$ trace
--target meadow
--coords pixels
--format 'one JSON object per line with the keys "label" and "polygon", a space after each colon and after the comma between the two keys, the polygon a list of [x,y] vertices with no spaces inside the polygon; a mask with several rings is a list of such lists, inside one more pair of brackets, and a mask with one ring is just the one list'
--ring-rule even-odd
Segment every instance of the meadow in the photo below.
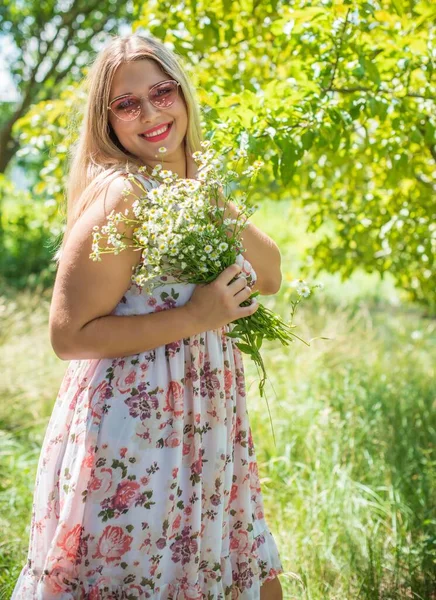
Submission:
{"label": "meadow", "polygon": [[[426,317],[421,309],[407,303],[390,280],[358,271],[345,283],[327,269],[314,279],[323,283],[325,288],[301,303],[295,318],[296,332],[307,340],[324,335],[328,340],[314,339],[308,348],[298,341],[286,348],[266,343],[263,354],[269,378],[266,389],[276,440],[275,446],[265,399],[259,399],[256,368],[245,359],[250,421],[259,467],[267,520],[276,539],[285,571],[281,578],[285,600],[397,600],[404,599],[431,600],[436,598],[436,489],[435,320]],[[46,427],[67,363],[58,359],[50,346],[47,323],[51,291],[15,292],[5,287],[0,298],[0,358],[2,376],[0,380],[0,598],[9,599],[17,576],[25,563],[37,462]],[[288,202],[264,203],[252,219],[276,240],[282,250],[283,284],[278,295],[264,298],[265,303],[287,318],[293,293],[290,282],[299,277],[303,267],[301,259],[303,249],[314,242],[314,237],[304,233],[304,215]]]}

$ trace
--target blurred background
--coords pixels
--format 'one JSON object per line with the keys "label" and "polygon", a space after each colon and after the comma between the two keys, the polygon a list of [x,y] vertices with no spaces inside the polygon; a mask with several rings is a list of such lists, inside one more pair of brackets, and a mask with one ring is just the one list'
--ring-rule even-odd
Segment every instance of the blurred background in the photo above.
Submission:
{"label": "blurred background", "polygon": [[[0,7],[0,456],[0,598],[9,598],[26,556],[37,462],[46,428],[66,366],[53,352],[48,338],[48,314],[56,268],[52,258],[63,230],[66,209],[64,191],[69,148],[77,137],[84,97],[81,82],[95,54],[112,35],[136,31],[158,37],[178,54],[197,89],[206,138],[247,151],[247,161],[265,161],[250,198],[259,208],[251,220],[275,240],[282,253],[283,284],[279,293],[262,301],[288,320],[293,302],[302,300],[294,316],[295,332],[312,343],[307,347],[298,341],[286,348],[265,344],[263,353],[269,378],[266,388],[276,445],[265,400],[259,398],[255,366],[245,359],[251,427],[258,460],[267,519],[277,542],[285,571],[281,578],[285,599],[436,599],[436,474],[435,327],[436,305],[434,257],[436,238],[436,4],[431,0],[390,1],[180,0],[119,3],[115,0],[3,1]],[[303,299],[294,285],[301,278],[313,291]]]}

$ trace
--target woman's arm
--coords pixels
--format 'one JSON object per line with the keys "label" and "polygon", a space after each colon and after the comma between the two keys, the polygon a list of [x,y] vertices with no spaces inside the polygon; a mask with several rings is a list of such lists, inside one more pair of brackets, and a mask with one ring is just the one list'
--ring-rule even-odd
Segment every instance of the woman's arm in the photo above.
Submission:
{"label": "woman's arm", "polygon": [[169,343],[204,332],[204,328],[185,305],[153,313],[137,315],[106,315],[93,319],[78,329],[72,330],[66,328],[64,337],[61,331],[52,330],[52,345],[57,356],[63,360],[101,359],[129,356],[148,351]]}
{"label": "woman's arm", "polygon": [[[107,216],[111,211],[122,212],[128,207],[130,213],[134,202],[142,190],[134,184],[128,184],[124,179],[120,178],[111,183],[106,192],[101,194],[77,221],[71,231],[66,243],[59,266],[54,287],[50,310],[49,325],[51,344],[58,357],[64,360],[122,357],[147,351],[161,345],[199,333],[204,330],[191,313],[183,306],[152,314],[124,316],[111,314],[130,284],[132,271],[140,261],[140,253],[130,248],[117,254],[103,254],[100,262],[91,261],[93,225],[106,225]],[[119,232],[123,229],[128,238],[132,238],[132,229],[118,224]],[[134,193],[125,198],[122,193],[126,186],[131,186]]]}
{"label": "woman's arm", "polygon": [[[282,279],[281,266],[281,256],[280,251],[277,245],[271,238],[249,221],[240,236],[241,242],[246,250],[242,254],[251,264],[257,275],[257,282],[252,288],[253,292],[257,290],[263,295],[272,295],[278,292],[280,288]],[[240,213],[234,203],[228,201],[224,214],[224,218],[236,219]],[[220,197],[217,204],[221,207],[224,207],[224,201]]]}

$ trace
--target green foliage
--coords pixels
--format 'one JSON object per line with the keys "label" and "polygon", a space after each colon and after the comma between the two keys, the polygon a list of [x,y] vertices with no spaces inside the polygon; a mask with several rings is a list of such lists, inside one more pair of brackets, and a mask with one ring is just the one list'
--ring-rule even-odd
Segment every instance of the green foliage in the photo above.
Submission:
{"label": "green foliage", "polygon": [[[306,272],[333,271],[347,279],[356,267],[392,276],[409,297],[435,312],[434,264],[436,205],[436,138],[434,60],[434,24],[436,6],[427,0],[350,2],[325,0],[295,4],[282,0],[237,0],[195,1],[153,0],[137,4],[136,30],[159,37],[179,54],[198,90],[206,130],[219,142],[233,143],[247,149],[250,160],[263,159],[267,166],[259,177],[253,200],[292,198],[308,213],[310,231],[323,232],[315,247],[307,249]],[[59,101],[50,101],[50,111],[40,103],[33,113],[47,116],[36,123],[27,118],[16,125],[27,147],[36,147],[45,160],[44,171],[51,180],[43,183],[51,197],[59,198],[60,187],[54,190],[65,155],[65,104],[72,103],[75,92],[71,87]]]}
{"label": "green foliage", "polygon": [[106,39],[105,34],[117,32],[120,22],[129,15],[129,3],[119,3],[114,0],[96,2],[70,2],[70,7],[58,0],[46,0],[42,3],[34,0],[23,0],[18,3],[13,0],[3,0],[0,9],[0,28],[12,38],[17,59],[10,63],[9,68],[14,81],[20,89],[27,89],[27,84],[31,83],[40,96],[47,98],[61,81],[81,77],[81,68],[88,60],[93,48]]}
{"label": "green foliage", "polygon": [[[436,583],[435,511],[436,473],[434,390],[434,323],[415,311],[394,310],[386,296],[374,311],[361,295],[343,309],[344,285],[331,289],[332,303],[327,308],[322,294],[307,302],[296,320],[299,332],[306,340],[315,335],[329,335],[330,341],[313,341],[310,348],[295,344],[278,352],[275,344],[263,346],[265,360],[277,398],[268,382],[267,390],[277,441],[274,446],[265,400],[258,397],[256,365],[245,361],[249,412],[265,507],[265,517],[276,540],[285,571],[281,578],[285,600],[377,600],[432,599]],[[0,358],[3,376],[0,381],[0,598],[10,598],[13,586],[26,560],[36,468],[44,433],[67,364],[52,352],[46,331],[51,294],[36,295],[27,291],[0,299],[0,308],[5,326],[1,329]],[[288,287],[284,284],[279,296],[267,298],[273,309],[285,314],[288,308]],[[371,290],[373,277],[363,274],[369,281],[360,287]],[[326,291],[331,287],[326,276]]]}
{"label": "green foliage", "polygon": [[[279,0],[253,2],[228,0],[173,3],[165,0],[155,0],[141,5],[137,27],[162,38],[182,55],[200,91],[208,127],[215,129],[215,136],[223,141],[235,139],[248,148],[250,159],[260,158],[269,160],[263,183],[275,178],[274,193],[278,196],[289,195],[304,203],[311,217],[310,231],[328,226],[324,238],[310,251],[308,267],[338,271],[346,278],[359,265],[369,271],[390,272],[413,299],[436,311],[436,295],[431,279],[434,272],[436,165],[436,138],[434,62],[434,24],[436,5],[427,1],[308,2],[296,9],[293,4]],[[260,179],[259,196],[266,192]],[[161,25],[165,14],[165,29]]]}
{"label": "green foliage", "polygon": [[34,288],[38,286],[47,287],[53,284],[56,266],[52,260],[55,235],[60,233],[60,228],[58,222],[56,202],[52,201],[45,202],[36,200],[27,192],[22,192],[15,190],[10,182],[0,175],[0,271],[4,281],[18,289],[26,287]]}
{"label": "green foliage", "polygon": [[0,30],[7,41],[7,45],[10,56],[8,63],[9,71],[19,93],[20,98],[9,118],[0,127],[0,173],[4,173],[19,147],[18,141],[12,134],[13,126],[19,118],[25,115],[32,104],[58,95],[61,87],[82,78],[82,67],[89,62],[91,54],[113,33],[118,33],[119,29],[131,15],[132,3],[113,0],[102,0],[88,3],[78,0],[67,3],[56,0],[46,0],[42,3],[34,0],[3,0],[0,6]]}
{"label": "green foliage", "polygon": [[37,194],[56,200],[59,205],[63,205],[65,190],[65,178],[68,170],[69,154],[70,147],[77,138],[79,128],[81,121],[81,109],[85,101],[85,94],[80,85],[71,85],[62,90],[57,99],[50,101],[42,101],[34,105],[15,125],[14,132],[20,143],[21,148],[17,153],[17,158],[26,168],[26,172],[33,172],[34,186],[33,191]]}

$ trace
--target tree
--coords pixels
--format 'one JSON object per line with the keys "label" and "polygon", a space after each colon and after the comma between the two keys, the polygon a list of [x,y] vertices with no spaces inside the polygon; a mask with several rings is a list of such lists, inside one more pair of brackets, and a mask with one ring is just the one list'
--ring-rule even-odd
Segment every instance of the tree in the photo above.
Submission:
{"label": "tree", "polygon": [[314,268],[340,272],[347,278],[358,265],[369,271],[390,272],[413,299],[436,309],[434,280],[436,161],[435,3],[428,1],[327,0],[290,3],[284,0],[255,0],[183,1],[153,0],[141,5],[142,13],[135,25],[169,42],[186,60],[208,108],[206,118],[221,140],[233,139],[246,144],[252,158],[267,158],[273,173],[267,171],[265,181],[273,174],[276,182],[276,193],[301,199],[310,214],[312,231],[328,224],[324,237],[310,253]]}
{"label": "tree", "polygon": [[[258,181],[256,202],[266,195],[278,198],[290,197],[304,204],[310,217],[310,229],[324,235],[307,258],[307,269],[337,271],[347,278],[357,266],[383,274],[389,271],[410,297],[435,310],[434,270],[436,166],[436,143],[434,50],[436,6],[428,0],[363,1],[331,0],[300,2],[297,9],[286,0],[180,0],[151,0],[138,6],[137,31],[152,34],[169,44],[182,58],[198,90],[206,126],[218,142],[246,147],[250,160],[263,159],[267,166]],[[31,128],[27,117],[22,125],[29,142],[45,128]],[[60,141],[53,130],[45,147],[54,148]],[[47,160],[47,174],[54,171]]]}
{"label": "tree", "polygon": [[4,173],[10,161],[19,147],[19,141],[13,134],[14,125],[28,110],[32,104],[42,100],[46,100],[58,94],[61,87],[65,82],[80,78],[82,66],[88,62],[91,50],[99,46],[110,33],[118,31],[121,25],[132,12],[132,4],[113,0],[66,0],[48,0],[41,2],[34,0],[25,0],[18,2],[11,0],[4,0],[0,5],[0,30],[13,44],[15,57],[10,63],[10,73],[21,96],[18,104],[3,124],[0,131],[0,173]]}

